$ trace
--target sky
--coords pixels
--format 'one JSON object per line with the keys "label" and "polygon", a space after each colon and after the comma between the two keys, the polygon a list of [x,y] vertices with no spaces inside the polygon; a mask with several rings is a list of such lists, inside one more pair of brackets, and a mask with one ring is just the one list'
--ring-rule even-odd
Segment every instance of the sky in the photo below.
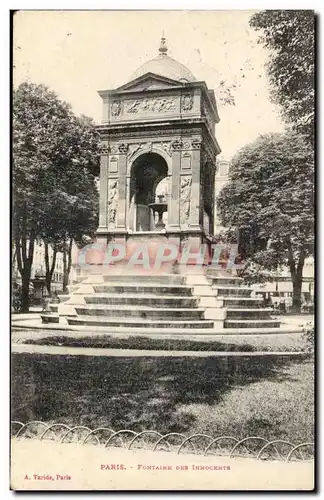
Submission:
{"label": "sky", "polygon": [[223,79],[228,86],[237,85],[233,91],[235,106],[222,106],[218,104],[220,122],[216,127],[216,137],[222,151],[221,156],[229,160],[239,149],[262,133],[284,131],[278,109],[270,100],[265,66],[269,53],[257,42],[258,34],[249,27],[248,21],[254,11],[245,10],[217,11],[20,11],[14,15],[13,64],[14,87],[25,81],[46,85],[58,94],[59,98],[70,103],[75,113],[88,115],[100,124],[102,116],[102,101],[96,91],[115,88],[129,81],[132,74],[142,63],[157,56],[162,31],[167,40],[168,54],[189,68],[199,81],[206,81],[207,86],[215,91],[217,100],[220,83]]}

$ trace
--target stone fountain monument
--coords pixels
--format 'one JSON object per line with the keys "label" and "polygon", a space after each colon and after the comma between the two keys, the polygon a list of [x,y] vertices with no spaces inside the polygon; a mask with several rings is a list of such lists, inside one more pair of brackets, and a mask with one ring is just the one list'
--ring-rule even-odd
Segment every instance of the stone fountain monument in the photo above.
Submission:
{"label": "stone fountain monument", "polygon": [[[213,233],[214,215],[214,183],[217,155],[221,152],[215,136],[215,125],[219,120],[214,92],[208,89],[205,82],[197,80],[185,66],[168,56],[165,38],[162,38],[157,57],[145,63],[134,73],[129,82],[116,89],[98,91],[103,103],[102,124],[98,127],[101,137],[100,204],[100,217],[97,239],[99,243],[108,244],[112,241],[130,248],[139,241],[172,243],[178,245],[180,252],[183,247],[198,248],[202,243],[209,244],[209,236]],[[163,200],[163,211],[167,213],[167,223],[154,224],[152,215],[153,205],[157,203],[156,190],[159,183],[165,179],[169,182],[170,190],[167,200]]]}
{"label": "stone fountain monument", "polygon": [[[221,152],[215,136],[215,125],[219,120],[214,92],[206,87],[205,82],[197,80],[187,68],[169,56],[166,41],[162,38],[157,57],[140,66],[127,83],[116,89],[99,91],[103,105],[102,123],[98,127],[101,138],[100,195],[99,227],[97,231],[96,252],[89,252],[80,267],[78,282],[70,286],[70,295],[61,297],[61,303],[50,305],[70,327],[94,329],[108,333],[158,333],[216,333],[225,329],[230,334],[243,327],[248,334],[250,328],[275,330],[279,325],[262,306],[262,300],[251,296],[252,290],[242,285],[242,278],[229,274],[212,276],[204,263],[197,265],[197,258],[188,259],[185,265],[179,265],[179,255],[186,253],[197,256],[203,247],[207,249],[207,264],[210,260],[210,247],[214,224],[214,184],[217,155]],[[155,260],[161,248],[168,246],[178,249],[163,269],[154,265],[130,266],[136,248],[140,247],[142,253],[149,247],[149,259]],[[121,258],[114,258],[107,264],[104,253],[108,245],[123,250]],[[159,195],[163,183],[167,187],[163,196]]]}

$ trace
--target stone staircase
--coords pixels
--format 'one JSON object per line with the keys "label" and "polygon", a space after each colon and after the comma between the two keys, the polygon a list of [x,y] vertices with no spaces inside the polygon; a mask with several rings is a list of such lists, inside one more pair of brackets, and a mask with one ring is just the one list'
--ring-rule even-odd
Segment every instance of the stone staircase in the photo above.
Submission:
{"label": "stone staircase", "polygon": [[[199,298],[193,296],[191,287],[186,284],[186,278],[179,275],[103,275],[101,283],[91,283],[90,277],[77,288],[73,285],[73,293],[61,307],[52,303],[51,308],[53,312],[62,312],[66,306],[70,307],[70,314],[65,315],[69,325],[130,328],[179,329],[206,329],[214,327],[214,321],[205,319],[204,308],[199,307]],[[85,294],[83,283],[88,288]],[[75,313],[71,314],[74,309]]]}
{"label": "stone staircase", "polygon": [[268,308],[263,308],[263,299],[258,297],[251,297],[253,289],[243,285],[243,279],[239,277],[230,275],[220,276],[213,276],[212,272],[208,272],[207,275],[215,295],[219,301],[220,307],[226,308],[226,318],[224,321],[224,328],[236,329],[247,328],[251,329],[258,328],[280,328],[280,320],[273,319],[271,316],[272,310]]}
{"label": "stone staircase", "polygon": [[271,309],[264,308],[262,298],[252,297],[253,289],[243,284],[243,280],[228,273],[221,274],[209,269],[204,277],[198,275],[198,279],[192,276],[175,274],[152,275],[148,274],[114,274],[106,275],[96,274],[85,277],[69,287],[70,295],[60,295],[61,304],[50,304],[51,311],[59,313],[71,327],[94,327],[101,331],[135,333],[148,331],[181,334],[211,334],[221,331],[228,334],[243,333],[247,334],[260,333],[278,333],[280,321],[271,317]]}

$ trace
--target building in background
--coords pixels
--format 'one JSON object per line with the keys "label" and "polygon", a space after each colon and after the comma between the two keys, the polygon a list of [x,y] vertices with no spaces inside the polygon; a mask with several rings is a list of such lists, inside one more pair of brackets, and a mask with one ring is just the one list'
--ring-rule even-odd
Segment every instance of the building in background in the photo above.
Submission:
{"label": "building in background", "polygon": [[[32,280],[36,278],[45,276],[45,247],[43,243],[35,244],[32,267],[31,270],[31,288],[33,287]],[[63,257],[62,253],[57,253],[55,267],[52,280],[52,290],[57,291],[62,290],[63,282]],[[17,260],[14,253],[14,259],[12,269],[12,279],[19,284],[21,284],[21,277],[18,268]],[[49,258],[51,264],[53,253],[52,247],[49,247]],[[44,293],[46,293],[45,288],[44,289]]]}

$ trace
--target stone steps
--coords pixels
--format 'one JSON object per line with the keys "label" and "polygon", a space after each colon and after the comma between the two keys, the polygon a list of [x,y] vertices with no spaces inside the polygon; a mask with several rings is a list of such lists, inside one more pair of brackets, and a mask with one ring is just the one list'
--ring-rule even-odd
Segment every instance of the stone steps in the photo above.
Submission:
{"label": "stone steps", "polygon": [[169,319],[194,320],[204,319],[204,309],[200,308],[153,308],[146,306],[124,306],[120,305],[116,306],[104,305],[93,305],[87,304],[85,305],[76,305],[75,309],[78,315],[99,316],[106,316],[121,319],[125,317],[139,318],[155,320],[158,319]]}
{"label": "stone steps", "polygon": [[280,320],[276,320],[271,318],[267,319],[226,319],[224,322],[224,329],[231,328],[236,329],[259,328],[280,328]]}
{"label": "stone steps", "polygon": [[259,307],[261,308],[247,308],[243,309],[237,308],[228,308],[227,310],[227,314],[226,318],[229,319],[254,319],[252,318],[261,319],[271,319],[270,313],[271,315],[272,310],[268,308],[263,308]]}
{"label": "stone steps", "polygon": [[258,307],[262,307],[263,303],[263,299],[262,298],[254,297],[237,297],[227,296],[221,297],[223,296],[217,296],[217,298],[223,300],[223,307],[230,308],[231,308],[235,307],[236,309],[253,307],[254,308]]}
{"label": "stone steps", "polygon": [[163,307],[182,308],[194,308],[198,306],[199,301],[200,300],[194,297],[172,296],[167,295],[157,296],[142,294],[133,295],[125,294],[101,294],[97,293],[93,295],[88,295],[84,297],[87,304],[96,304],[119,305],[135,305],[142,306],[142,305],[159,308]]}
{"label": "stone steps", "polygon": [[184,296],[191,296],[192,292],[192,287],[185,285],[168,285],[158,284],[154,285],[150,284],[139,284],[141,285],[131,283],[122,285],[115,283],[116,284],[109,283],[111,284],[93,285],[95,293],[106,294],[135,294],[144,294],[147,296],[169,295]]}
{"label": "stone steps", "polygon": [[[187,330],[192,333],[207,330],[209,335],[217,327],[223,329],[225,334],[235,333],[252,334],[264,329],[277,331],[281,321],[271,318],[272,310],[264,307],[263,298],[251,297],[253,289],[245,285],[243,279],[225,272],[219,274],[208,272],[206,277],[196,281],[190,276],[175,274],[109,274],[93,273],[84,278],[78,290],[74,287],[75,300],[70,302],[71,309],[63,309],[69,325],[82,328],[115,329],[119,331],[134,331],[142,328],[145,332],[151,328],[155,331],[162,328],[164,334],[174,328],[179,336]],[[51,304],[53,313],[59,310],[57,304]]]}
{"label": "stone steps", "polygon": [[[122,283],[131,284],[152,284],[152,282],[156,284],[164,285],[185,285],[186,281],[186,277],[176,274],[163,274],[159,275],[139,274],[125,274],[117,275],[113,274],[111,275],[102,275],[103,281],[105,283],[113,283],[124,284]],[[90,284],[90,277],[89,282]]]}
{"label": "stone steps", "polygon": [[174,320],[162,320],[154,321],[146,319],[131,319],[116,317],[116,318],[89,316],[83,315],[79,315],[76,317],[67,317],[68,324],[73,325],[101,327],[118,328],[124,333],[128,333],[134,329],[176,329],[177,331],[185,329],[193,330],[201,330],[211,329],[215,326],[213,321],[205,320],[191,321],[182,319],[178,321]]}
{"label": "stone steps", "polygon": [[242,278],[234,277],[217,277],[215,278],[210,278],[212,281],[212,285],[214,285],[224,287],[232,287],[241,286],[243,282]]}
{"label": "stone steps", "polygon": [[252,290],[250,287],[239,287],[225,286],[227,287],[216,285],[212,285],[212,288],[214,292],[216,292],[217,297],[218,296],[229,296],[229,295],[237,297],[242,297],[242,296],[246,297],[250,297]]}

